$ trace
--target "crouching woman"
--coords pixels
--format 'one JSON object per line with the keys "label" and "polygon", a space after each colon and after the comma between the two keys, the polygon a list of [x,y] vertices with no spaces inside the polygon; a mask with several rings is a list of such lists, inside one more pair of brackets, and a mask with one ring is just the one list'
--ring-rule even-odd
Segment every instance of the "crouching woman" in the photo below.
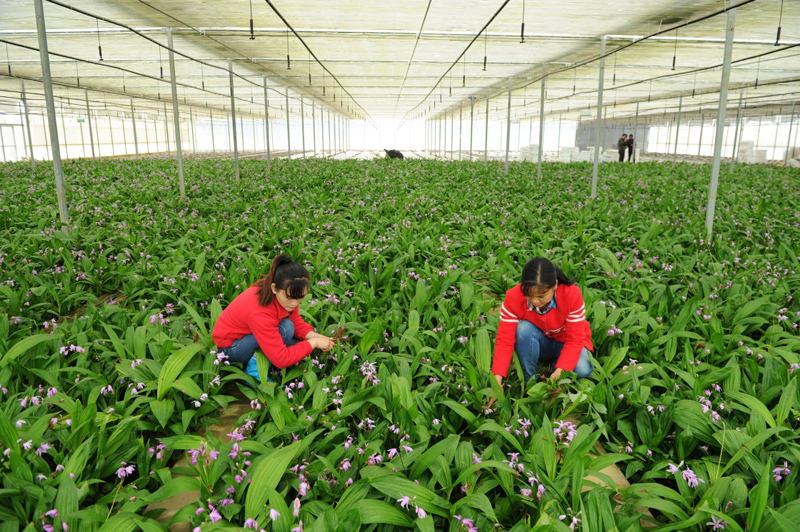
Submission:
{"label": "crouching woman", "polygon": [[[492,368],[492,372],[499,385],[507,375],[513,353],[517,353],[526,383],[538,373],[537,367],[540,362],[549,362],[551,370],[550,379],[556,379],[565,371],[574,371],[578,378],[587,378],[594,368],[588,356],[593,349],[590,326],[585,317],[585,308],[580,289],[557,267],[546,258],[534,258],[527,262],[523,268],[520,283],[507,291],[501,310]],[[491,398],[490,405],[495,401]]]}
{"label": "crouching woman", "polygon": [[273,261],[269,273],[235,298],[219,317],[212,332],[212,337],[218,348],[227,356],[229,361],[244,364],[248,374],[259,380],[256,357],[262,355],[255,352],[258,348],[273,366],[283,368],[296,364],[310,354],[314,348],[329,352],[333,347],[332,339],[314,332],[312,327],[303,320],[299,313],[299,303],[307,296],[309,281],[308,272],[302,264],[292,261],[289,255],[280,254]]}

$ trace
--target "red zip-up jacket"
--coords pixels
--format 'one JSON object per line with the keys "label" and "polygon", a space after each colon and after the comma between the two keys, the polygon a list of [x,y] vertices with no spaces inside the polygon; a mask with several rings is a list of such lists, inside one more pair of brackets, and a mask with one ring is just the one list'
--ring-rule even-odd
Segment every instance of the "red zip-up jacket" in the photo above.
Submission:
{"label": "red zip-up jacket", "polygon": [[555,295],[556,307],[543,315],[538,314],[529,304],[521,289],[521,283],[506,291],[506,296],[501,308],[499,328],[497,334],[492,369],[493,374],[506,378],[515,346],[517,325],[520,320],[526,320],[531,322],[544,332],[546,336],[564,344],[556,366],[566,371],[573,371],[580,357],[583,347],[593,351],[590,326],[585,317],[585,306],[580,290],[577,286],[560,284],[556,289]]}
{"label": "red zip-up jacket", "polygon": [[285,345],[278,329],[279,322],[288,317],[294,323],[294,337],[302,340],[314,329],[302,319],[297,308],[290,313],[285,310],[275,298],[265,307],[258,304],[258,287],[251,286],[234,299],[218,318],[212,333],[213,340],[220,349],[228,348],[235,340],[250,334],[254,335],[259,346],[271,363],[280,369],[296,364],[312,352],[312,347],[309,341],[302,341],[289,348]]}

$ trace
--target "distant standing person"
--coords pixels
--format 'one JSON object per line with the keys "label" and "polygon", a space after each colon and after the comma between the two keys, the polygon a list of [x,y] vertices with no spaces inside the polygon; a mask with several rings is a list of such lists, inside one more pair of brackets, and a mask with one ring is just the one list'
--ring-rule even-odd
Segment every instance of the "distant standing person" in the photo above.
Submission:
{"label": "distant standing person", "polygon": [[632,133],[631,135],[629,135],[627,140],[628,156],[628,160],[630,163],[634,149],[634,137]]}
{"label": "distant standing person", "polygon": [[624,162],[625,158],[625,152],[627,148],[627,134],[623,133],[621,137],[618,141],[619,162]]}

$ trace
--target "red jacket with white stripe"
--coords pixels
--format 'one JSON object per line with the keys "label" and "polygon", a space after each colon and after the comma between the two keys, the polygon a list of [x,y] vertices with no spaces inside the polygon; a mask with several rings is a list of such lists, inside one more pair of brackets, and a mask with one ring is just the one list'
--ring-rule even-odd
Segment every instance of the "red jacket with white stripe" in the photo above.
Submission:
{"label": "red jacket with white stripe", "polygon": [[573,371],[579,359],[583,348],[593,351],[590,326],[585,317],[585,306],[580,290],[576,285],[558,284],[554,298],[557,306],[542,316],[529,303],[518,284],[507,291],[501,310],[492,368],[492,373],[506,378],[515,346],[517,325],[520,320],[526,320],[531,322],[544,332],[546,336],[564,344],[556,367],[566,371]]}
{"label": "red jacket with white stripe", "polygon": [[290,319],[294,326],[294,337],[301,340],[314,329],[301,318],[298,307],[290,313],[285,310],[274,297],[269,305],[265,307],[258,304],[258,287],[251,286],[235,298],[219,317],[212,332],[212,338],[220,350],[228,347],[237,339],[249,334],[253,334],[261,350],[274,366],[282,368],[296,364],[312,352],[312,347],[309,341],[301,341],[289,348],[285,345],[278,329],[279,323],[286,318]]}

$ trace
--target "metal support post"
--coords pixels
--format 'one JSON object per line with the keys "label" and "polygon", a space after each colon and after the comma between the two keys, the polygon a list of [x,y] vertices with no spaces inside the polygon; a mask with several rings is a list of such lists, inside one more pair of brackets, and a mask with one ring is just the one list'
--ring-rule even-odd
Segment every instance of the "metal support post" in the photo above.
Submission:
{"label": "metal support post", "polygon": [[334,152],[334,145],[332,140],[331,131],[331,114],[329,109],[327,115],[328,121],[327,119],[328,125],[328,139],[329,149],[332,156]]}
{"label": "metal support post", "polygon": [[231,128],[233,139],[234,156],[235,176],[237,182],[240,178],[240,173],[238,149],[238,143],[236,127],[235,95],[234,90],[233,59],[229,58],[228,61],[230,98],[231,104],[231,119],[232,121]]}
{"label": "metal support post", "polygon": [[122,122],[123,142],[124,147],[124,151],[123,155],[128,155],[128,154],[127,131],[125,125],[124,118],[120,121]]}
{"label": "metal support post", "polygon": [[558,130],[557,143],[557,152],[560,152],[560,142],[562,126],[562,116],[560,113],[559,116]]}
{"label": "metal support post", "polygon": [[285,89],[285,96],[286,114],[287,136],[287,141],[288,159],[291,160],[291,144],[290,117],[289,102],[288,89],[288,85]]}
{"label": "metal support post", "polygon": [[463,160],[462,140],[463,122],[463,108],[462,104],[459,104],[459,151],[459,161]]}
{"label": "metal support post", "polygon": [[145,144],[145,152],[147,153],[151,152],[150,151],[149,130],[148,127],[147,119],[144,119]]}
{"label": "metal support post", "polygon": [[34,0],[36,21],[43,81],[52,150],[52,155],[59,213],[62,224],[69,224],[69,219],[67,210],[63,168],[59,150],[58,135],[56,124],[55,110],[46,33],[44,13],[42,0]]}
{"label": "metal support post", "polygon": [[64,156],[69,159],[69,139],[66,133],[66,123],[63,105],[59,107],[61,122],[61,144],[64,149]]}
{"label": "metal support post", "polygon": [[179,111],[174,57],[173,47],[172,28],[167,28],[167,41],[170,71],[171,93],[173,108],[173,120],[176,149],[178,171],[181,200],[185,201],[186,199],[182,157],[182,152]]}
{"label": "metal support post", "polygon": [[106,117],[108,121],[109,131],[110,144],[111,156],[115,156],[115,143],[113,137],[113,131],[111,117],[106,107],[106,113],[107,113]]}
{"label": "metal support post", "polygon": [[91,114],[90,107],[89,106],[88,91],[84,91],[85,93],[85,99],[87,118],[92,156],[94,160],[96,157],[94,142],[94,136],[92,127]]}
{"label": "metal support post", "polygon": [[511,137],[511,109],[512,87],[512,78],[508,77],[508,81],[507,116],[506,139],[505,162],[505,169],[504,167],[505,174],[508,174],[509,166],[510,139]]}
{"label": "metal support post", "polygon": [[140,156],[138,146],[138,137],[136,127],[136,123],[134,105],[133,98],[130,98],[131,112],[133,131],[135,150],[136,158],[140,160]]}
{"label": "metal support post", "polygon": [[596,118],[595,146],[594,155],[592,181],[591,198],[597,198],[597,187],[599,163],[601,131],[602,124],[601,115],[603,108],[604,65],[606,40],[606,36],[604,34],[601,38],[600,64],[599,73]]}
{"label": "metal support post", "polygon": [[677,155],[677,151],[679,138],[679,132],[681,123],[682,105],[682,91],[679,97],[679,107],[678,111],[676,127],[675,136],[675,142],[673,151],[673,155]]}
{"label": "metal support post", "polygon": [[[727,10],[726,36],[723,60],[723,67],[721,79],[718,112],[715,136],[714,154],[706,214],[707,237],[711,240],[713,233],[713,224],[716,201],[722,149],[726,110],[732,52],[732,45],[734,30],[736,9]],[[731,0],[727,3],[731,5]]]}
{"label": "metal support post", "polygon": [[190,105],[189,109],[190,117],[190,131],[192,138],[192,153],[196,155],[197,151],[197,145],[196,132],[194,116],[192,107]]}
{"label": "metal support post", "polygon": [[489,104],[490,90],[491,89],[487,88],[486,93],[486,112],[485,135],[485,140],[484,159],[484,163],[487,163],[488,159],[488,140],[489,134],[488,136],[489,124]]}
{"label": "metal support post", "polygon": [[[2,152],[3,162],[9,162],[6,157],[7,157],[5,147],[5,140],[2,131],[2,127],[0,127],[0,151]],[[12,133],[13,135],[13,130]]]}
{"label": "metal support post", "polygon": [[639,137],[638,127],[639,105],[639,101],[637,98],[636,109],[634,127],[634,142],[632,148],[632,152],[630,156],[632,162],[636,163],[636,148],[637,140]]}
{"label": "metal support post", "polygon": [[302,157],[306,158],[305,134],[304,105],[304,98],[302,94],[300,96],[300,111],[301,127],[302,149]]}
{"label": "metal support post", "polygon": [[29,156],[29,152],[27,140],[25,137],[25,132],[23,112],[21,106],[18,110],[20,120],[21,134],[23,141],[23,156]]}
{"label": "metal support post", "polygon": [[316,105],[312,100],[312,131],[313,153],[315,158],[317,157],[316,138],[316,120],[315,113],[316,109]]}
{"label": "metal support post", "polygon": [[473,152],[473,144],[474,122],[474,109],[475,97],[470,95],[470,123],[469,146],[469,161],[472,162]]}
{"label": "metal support post", "polygon": [[269,114],[268,99],[267,82],[266,75],[263,75],[262,78],[264,94],[264,104],[265,126],[266,152],[267,150],[267,168],[269,172],[271,165],[271,151],[269,129]]}
{"label": "metal support post", "polygon": [[28,144],[30,147],[30,155],[32,171],[35,172],[35,163],[34,146],[32,140],[32,135],[30,123],[29,112],[29,106],[28,106],[25,88],[24,81],[20,81],[25,118],[28,140]]}
{"label": "metal support post", "polygon": [[531,146],[533,137],[532,135],[533,129],[533,125],[534,121],[532,116],[529,122],[529,135],[528,146]]}
{"label": "metal support post", "polygon": [[702,155],[701,154],[703,140],[704,125],[705,121],[704,116],[701,112],[701,125],[699,142],[698,151],[698,156]]}
{"label": "metal support post", "polygon": [[758,148],[760,141],[760,134],[761,130],[762,120],[763,117],[759,117],[758,125],[757,130],[757,137],[756,141],[754,145],[754,149],[758,149]]}
{"label": "metal support post", "polygon": [[85,141],[85,137],[83,127],[83,122],[79,122],[79,127],[81,138],[82,156],[80,157],[85,158],[86,156]]}
{"label": "metal support post", "polygon": [[210,126],[212,145],[212,154],[216,156],[216,145],[215,141],[214,124],[213,111],[209,110],[210,116]]}
{"label": "metal support post", "polygon": [[320,103],[320,130],[321,150],[321,154],[324,159],[325,156],[325,110]]}
{"label": "metal support post", "polygon": [[168,154],[171,152],[170,145],[170,139],[168,125],[168,117],[166,103],[165,101],[163,105],[164,117],[164,126],[166,138],[166,151]]}
{"label": "metal support post", "polygon": [[786,166],[788,162],[789,157],[789,153],[791,149],[792,141],[791,143],[792,137],[792,131],[793,127],[794,117],[795,102],[793,102],[790,114],[789,130],[787,140],[787,146],[784,157],[784,166]]}
{"label": "metal support post", "polygon": [[450,133],[450,159],[453,160],[454,158],[454,122],[455,124],[454,116],[454,112],[451,112],[450,118],[450,126],[451,124]]}
{"label": "metal support post", "polygon": [[539,115],[540,121],[538,155],[538,162],[537,175],[540,180],[542,177],[542,170],[543,148],[544,139],[545,117],[545,101],[546,81],[546,77],[543,77],[541,81],[540,100],[540,106]]}
{"label": "metal support post", "polygon": [[741,116],[742,106],[744,91],[744,84],[740,88],[740,92],[738,106],[737,110],[736,127],[734,135],[734,139],[732,149],[732,153],[730,165],[730,171],[733,172],[738,153],[738,146],[740,134],[740,130]]}

